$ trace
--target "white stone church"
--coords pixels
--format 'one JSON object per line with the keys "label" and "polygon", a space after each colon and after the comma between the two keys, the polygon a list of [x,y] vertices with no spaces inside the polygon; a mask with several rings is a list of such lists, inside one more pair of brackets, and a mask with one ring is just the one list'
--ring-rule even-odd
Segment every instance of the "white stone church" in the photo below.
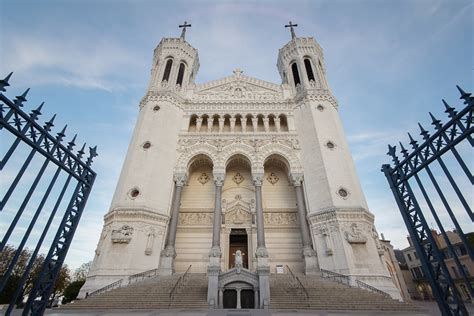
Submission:
{"label": "white stone church", "polygon": [[339,106],[328,85],[322,49],[313,37],[297,37],[290,22],[292,39],[279,50],[277,65],[282,82],[277,84],[246,76],[243,71],[237,69],[228,77],[201,84],[194,83],[199,67],[198,51],[185,40],[186,23],[180,38],[163,38],[154,51],[150,81],[146,94],[140,103],[137,121],[110,209],[105,216],[103,229],[88,278],[81,291],[82,296],[118,280],[147,270],[158,269],[158,274],[163,276],[178,273],[206,273],[208,282],[207,301],[210,307],[222,307],[223,292],[234,284],[242,284],[254,291],[256,307],[265,308],[271,299],[269,279],[273,274],[289,269],[295,273],[318,274],[323,269],[348,275],[352,281],[360,280],[399,299],[400,295],[383,262],[383,253],[374,224],[374,216],[369,210],[358,179],[339,115]]}

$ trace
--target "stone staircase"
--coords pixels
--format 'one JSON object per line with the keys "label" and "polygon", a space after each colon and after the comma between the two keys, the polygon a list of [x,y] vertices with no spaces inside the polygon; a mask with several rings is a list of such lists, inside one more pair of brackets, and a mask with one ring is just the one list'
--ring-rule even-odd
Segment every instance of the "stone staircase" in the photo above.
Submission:
{"label": "stone staircase", "polygon": [[306,292],[302,289],[301,285],[292,278],[290,274],[272,274],[270,277],[270,292],[271,296],[270,309],[304,309],[327,310],[385,311],[402,311],[406,312],[413,311],[421,311],[416,307],[407,303],[397,301],[369,291],[357,288],[352,288],[346,285],[314,275],[309,276],[301,274],[294,275],[299,279],[306,290]]}
{"label": "stone staircase", "polygon": [[161,276],[149,279],[145,281],[128,286],[116,289],[69,304],[62,306],[61,309],[160,309],[195,308],[207,309],[207,290],[208,282],[206,274],[187,273],[184,280],[173,295],[170,295],[182,274],[175,274],[171,276]]}

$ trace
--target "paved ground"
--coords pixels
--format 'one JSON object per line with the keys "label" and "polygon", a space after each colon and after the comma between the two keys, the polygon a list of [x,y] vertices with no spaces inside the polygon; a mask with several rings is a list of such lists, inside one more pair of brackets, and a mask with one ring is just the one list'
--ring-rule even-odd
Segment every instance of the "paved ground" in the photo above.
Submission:
{"label": "paved ground", "polygon": [[[83,316],[87,315],[94,316],[111,316],[118,315],[123,316],[127,315],[138,316],[291,316],[295,315],[300,316],[363,316],[377,316],[381,315],[392,316],[442,316],[435,302],[413,302],[418,306],[425,311],[416,313],[410,312],[382,312],[378,311],[374,312],[352,311],[322,311],[316,310],[312,311],[304,310],[254,310],[250,309],[234,310],[122,310],[101,310],[91,311],[69,310],[54,309],[46,311],[45,315],[52,316]],[[474,315],[474,304],[467,304],[469,315]],[[11,314],[15,316],[21,315],[21,311],[18,310]],[[1,309],[0,315],[4,315]]]}

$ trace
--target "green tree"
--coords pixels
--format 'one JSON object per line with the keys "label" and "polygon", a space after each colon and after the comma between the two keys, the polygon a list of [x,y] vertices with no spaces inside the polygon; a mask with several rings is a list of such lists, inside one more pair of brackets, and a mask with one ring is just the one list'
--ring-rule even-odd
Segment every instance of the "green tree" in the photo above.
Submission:
{"label": "green tree", "polygon": [[76,299],[78,295],[81,288],[85,282],[85,280],[78,280],[71,282],[65,289],[63,293],[64,297],[62,301],[63,305],[64,304],[68,303]]}

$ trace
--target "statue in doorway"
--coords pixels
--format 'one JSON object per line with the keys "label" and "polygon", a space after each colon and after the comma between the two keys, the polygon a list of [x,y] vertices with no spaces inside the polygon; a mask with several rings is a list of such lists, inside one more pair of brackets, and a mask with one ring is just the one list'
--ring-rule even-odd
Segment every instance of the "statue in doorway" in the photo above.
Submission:
{"label": "statue in doorway", "polygon": [[235,268],[237,268],[237,273],[240,273],[240,269],[242,268],[243,264],[243,255],[241,251],[242,250],[237,250],[235,254],[235,260],[234,265],[235,263]]}

